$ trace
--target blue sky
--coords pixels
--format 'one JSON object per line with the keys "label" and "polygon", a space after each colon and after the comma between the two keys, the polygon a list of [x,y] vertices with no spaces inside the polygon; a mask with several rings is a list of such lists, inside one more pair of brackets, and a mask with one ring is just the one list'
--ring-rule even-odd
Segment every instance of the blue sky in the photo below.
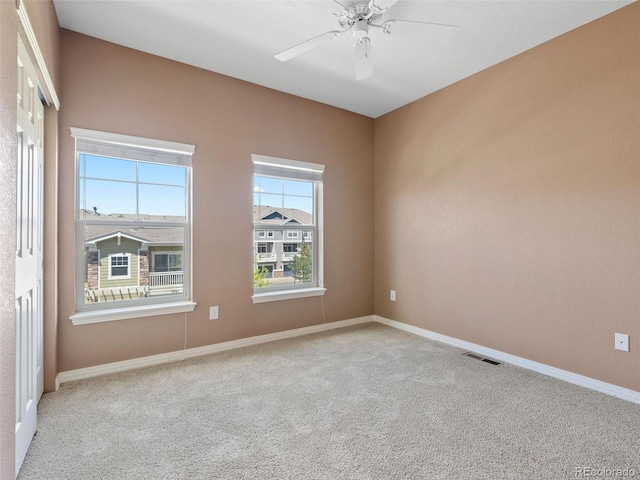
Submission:
{"label": "blue sky", "polygon": [[[136,207],[140,214],[159,215],[184,216],[186,208],[186,189],[187,169],[183,167],[118,159],[82,154],[79,160],[80,179],[79,208],[91,211],[95,206],[100,214],[136,214]],[[254,176],[254,205],[291,208],[296,208],[309,213],[313,213],[313,182],[290,180],[260,176]]]}
{"label": "blue sky", "polygon": [[313,213],[313,183],[307,181],[285,180],[277,178],[264,177],[255,175],[254,178],[254,205],[259,205],[275,207],[296,208],[309,213]]}
{"label": "blue sky", "polygon": [[117,213],[136,214],[136,190],[138,190],[139,214],[184,216],[186,209],[186,189],[187,169],[182,167],[124,160],[81,154],[80,159],[80,208],[90,210],[96,207],[98,212],[104,214]]}

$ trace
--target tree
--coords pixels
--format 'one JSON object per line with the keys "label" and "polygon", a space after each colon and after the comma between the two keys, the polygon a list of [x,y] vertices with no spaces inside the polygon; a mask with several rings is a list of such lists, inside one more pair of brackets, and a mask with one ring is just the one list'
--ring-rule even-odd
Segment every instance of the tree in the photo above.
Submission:
{"label": "tree", "polygon": [[254,270],[253,279],[253,283],[254,287],[260,288],[269,286],[269,282],[266,278],[270,271],[264,266],[258,266],[256,265]]}
{"label": "tree", "polygon": [[289,266],[294,275],[294,282],[303,283],[308,283],[312,281],[312,251],[310,243],[303,243],[298,252],[293,258],[290,263]]}

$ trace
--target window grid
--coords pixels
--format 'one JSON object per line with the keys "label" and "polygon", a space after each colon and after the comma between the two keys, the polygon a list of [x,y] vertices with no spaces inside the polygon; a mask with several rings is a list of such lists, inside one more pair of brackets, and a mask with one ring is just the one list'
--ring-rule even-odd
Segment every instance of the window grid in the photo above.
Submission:
{"label": "window grid", "polygon": [[[285,292],[291,290],[314,287],[322,287],[321,266],[321,240],[318,234],[319,208],[321,185],[321,174],[315,173],[308,179],[305,174],[297,175],[297,170],[275,165],[277,159],[273,159],[269,172],[264,172],[254,159],[254,235],[256,246],[254,250],[256,254],[254,278],[254,294]],[[275,231],[274,251],[267,257],[257,241],[265,236],[269,228]],[[256,275],[261,272],[267,276],[256,283]],[[262,269],[269,261],[269,269]],[[299,163],[283,160],[284,163]]]}
{"label": "window grid", "polygon": [[[77,215],[76,228],[77,261],[76,265],[77,311],[85,311],[117,309],[147,305],[157,305],[190,300],[190,241],[191,231],[190,212],[191,156],[195,147],[187,145],[72,128],[72,135],[76,140]],[[181,247],[181,252],[162,252],[158,258],[166,267],[159,267],[167,274],[171,274],[170,281],[159,277],[150,278],[152,274],[164,275],[156,271],[155,244]],[[99,262],[102,244],[107,252],[117,249],[127,253],[111,253],[106,264]],[[123,200],[118,190],[125,187],[132,195]],[[118,206],[126,201],[129,208],[120,213]],[[163,288],[171,282],[171,288]],[[103,193],[100,189],[112,192]]]}

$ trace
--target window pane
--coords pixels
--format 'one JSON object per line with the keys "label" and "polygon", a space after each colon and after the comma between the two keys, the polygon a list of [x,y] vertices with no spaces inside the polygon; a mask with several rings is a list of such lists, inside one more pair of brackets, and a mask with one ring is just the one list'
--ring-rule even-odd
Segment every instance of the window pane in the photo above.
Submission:
{"label": "window pane", "polygon": [[159,272],[163,272],[168,270],[168,266],[167,255],[165,254],[155,254],[154,257],[154,271]]}
{"label": "window pane", "polygon": [[114,267],[113,266],[111,275],[114,276],[127,276],[128,274],[128,267]]}
{"label": "window pane", "polygon": [[275,208],[283,208],[283,195],[268,194],[262,193],[260,194],[254,194],[254,204],[260,206],[267,206]]}
{"label": "window pane", "polygon": [[284,180],[284,188],[283,192],[285,195],[289,195],[306,196],[311,197],[313,194],[313,184],[312,182],[292,180]]}
{"label": "window pane", "polygon": [[113,256],[115,257],[111,257],[111,263],[113,266],[128,265],[128,257],[124,256]]}
{"label": "window pane", "polygon": [[[158,221],[166,220],[171,221],[184,221],[186,217],[186,187],[163,186],[140,184],[139,187],[140,216],[149,215],[154,216],[149,220]],[[162,218],[164,217],[175,217],[173,218]]]}
{"label": "window pane", "polygon": [[278,178],[265,177],[259,176],[254,176],[254,193],[274,193],[279,195],[283,194],[283,180]]}
{"label": "window pane", "polygon": [[127,183],[111,181],[93,180],[81,180],[79,206],[80,208],[79,217],[85,219],[94,218],[98,220],[121,220],[124,218],[119,215],[129,216],[129,219],[134,219],[136,214],[136,187],[135,183]]}
{"label": "window pane", "polygon": [[[183,290],[183,278],[182,263],[185,235],[185,227],[153,227],[135,226],[124,224],[111,223],[104,225],[95,225],[85,226],[84,258],[85,262],[84,275],[84,304],[90,304],[104,302],[128,301],[143,298],[180,294]],[[175,249],[177,253],[165,253],[153,254],[154,249],[159,250]]]}
{"label": "window pane", "polygon": [[302,211],[308,215],[296,217],[301,223],[306,224],[313,224],[313,199],[305,197],[295,197],[285,196],[283,200],[284,200],[284,208],[296,209]]}
{"label": "window pane", "polygon": [[187,174],[187,169],[183,167],[169,165],[155,164],[143,162],[139,162],[139,181],[145,183],[150,183],[181,186],[186,186]]}
{"label": "window pane", "polygon": [[182,267],[182,256],[179,254],[171,254],[173,255],[169,255],[169,269],[173,271],[180,270]]}
{"label": "window pane", "polygon": [[136,162],[127,160],[84,154],[79,154],[80,166],[80,177],[88,177],[92,178],[116,180],[136,182]]}

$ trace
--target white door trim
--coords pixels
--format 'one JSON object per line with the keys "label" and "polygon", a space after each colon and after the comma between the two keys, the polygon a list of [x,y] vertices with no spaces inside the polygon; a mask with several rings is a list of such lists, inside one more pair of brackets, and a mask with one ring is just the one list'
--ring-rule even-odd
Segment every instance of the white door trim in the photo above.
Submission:
{"label": "white door trim", "polygon": [[47,102],[51,102],[58,111],[60,108],[60,103],[50,74],[47,67],[41,50],[38,43],[36,36],[25,7],[21,0],[17,0],[17,12],[19,21],[20,32],[26,47],[32,52],[33,56],[34,65],[44,85]]}

